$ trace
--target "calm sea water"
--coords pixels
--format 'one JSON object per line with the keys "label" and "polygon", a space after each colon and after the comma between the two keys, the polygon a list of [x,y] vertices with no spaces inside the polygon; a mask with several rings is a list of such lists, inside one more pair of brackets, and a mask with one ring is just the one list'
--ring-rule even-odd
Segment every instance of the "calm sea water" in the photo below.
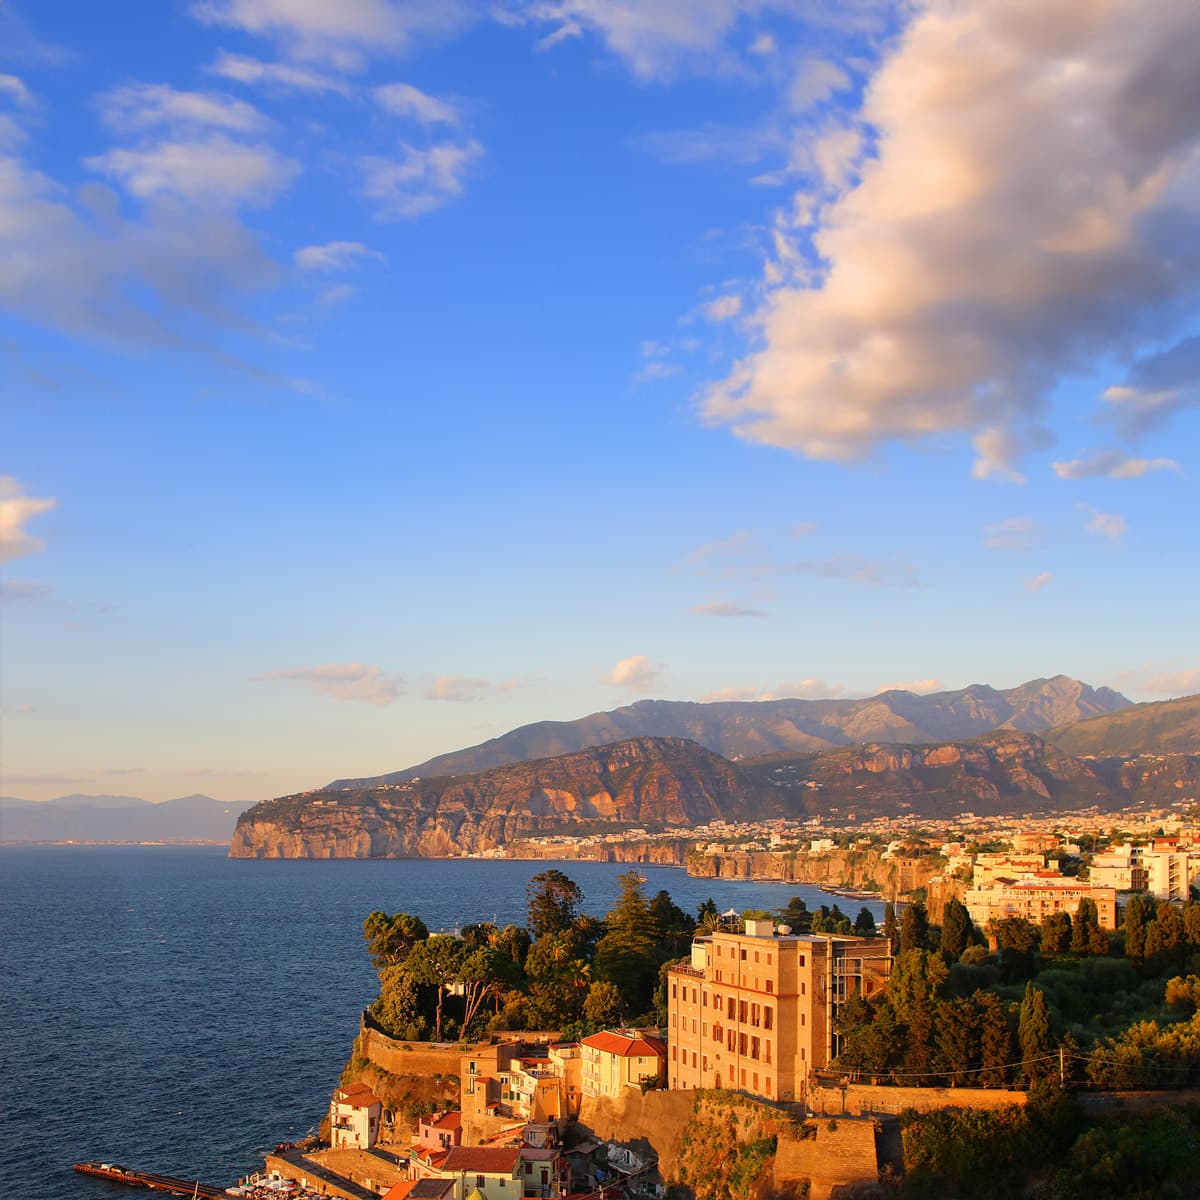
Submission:
{"label": "calm sea water", "polygon": [[[432,930],[484,919],[524,922],[524,888],[532,875],[555,864],[499,861],[230,861],[222,848],[108,847],[1,847],[0,857],[0,1085],[5,1093],[0,1131],[0,1196],[5,1200],[116,1197],[127,1190],[72,1174],[73,1161],[101,1159],[221,1185],[260,1165],[265,1149],[303,1135],[318,1123],[351,1049],[361,1010],[374,998],[377,983],[361,938],[361,922],[372,909],[418,912]],[[725,882],[690,878],[677,869],[644,867],[648,895],[664,888],[690,912],[710,894],[721,908],[781,907],[791,895],[803,895],[811,907],[829,898],[802,885]],[[585,909],[601,916],[612,906],[622,865],[567,863],[558,865],[585,890]]]}

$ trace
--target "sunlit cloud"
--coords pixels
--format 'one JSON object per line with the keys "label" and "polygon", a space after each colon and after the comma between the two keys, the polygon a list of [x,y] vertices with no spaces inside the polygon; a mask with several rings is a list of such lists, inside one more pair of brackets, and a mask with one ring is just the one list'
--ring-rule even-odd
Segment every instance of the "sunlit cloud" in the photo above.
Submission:
{"label": "sunlit cloud", "polygon": [[[20,483],[14,478],[0,475],[0,562],[5,562],[43,550],[45,543],[27,531],[26,525],[36,517],[55,508],[58,501],[54,498],[38,498],[25,493]],[[15,586],[20,592],[21,585],[9,583],[10,588]],[[33,598],[27,590],[25,599]],[[25,585],[36,589],[42,585]]]}
{"label": "sunlit cloud", "polygon": [[1043,572],[1024,580],[1024,587],[1031,592],[1036,592],[1041,590],[1049,584],[1053,579],[1053,574],[1050,572]]}
{"label": "sunlit cloud", "polygon": [[899,682],[894,682],[882,684],[876,689],[875,694],[881,694],[888,691],[903,691],[923,695],[935,693],[943,688],[942,680],[935,678],[928,678]]}
{"label": "sunlit cloud", "polygon": [[662,665],[652,662],[646,655],[636,655],[619,660],[606,677],[606,682],[640,692],[648,691],[657,684],[663,673]]}
{"label": "sunlit cloud", "polygon": [[358,242],[334,241],[326,243],[310,245],[297,249],[293,255],[293,263],[300,271],[327,272],[344,271],[358,266],[368,260],[386,261],[384,255]]}
{"label": "sunlit cloud", "polygon": [[307,66],[290,63],[265,61],[245,55],[222,52],[216,61],[207,68],[210,72],[246,85],[261,85],[287,90],[334,93],[348,95],[350,90],[345,82],[335,77]]}
{"label": "sunlit cloud", "polygon": [[100,100],[100,110],[105,123],[121,134],[138,133],[160,126],[175,128],[214,128],[233,133],[254,134],[262,132],[270,123],[258,110],[246,102],[221,93],[184,91],[162,84],[131,84],[106,93]]}
{"label": "sunlit cloud", "polygon": [[316,694],[341,700],[361,702],[377,706],[387,706],[405,692],[405,684],[402,678],[386,674],[380,667],[359,662],[327,664],[311,667],[271,671],[252,678],[251,682],[281,682],[294,685]]}
{"label": "sunlit cloud", "polygon": [[728,320],[736,316],[741,311],[742,303],[741,297],[737,295],[726,295],[703,305],[702,310],[706,318],[713,322],[720,322]]}
{"label": "sunlit cloud", "polygon": [[[1011,0],[930,1],[920,8],[869,83],[848,152],[823,165],[819,140],[807,149],[810,175],[801,205],[780,215],[764,300],[745,319],[758,330],[758,344],[703,396],[702,412],[746,439],[841,463],[862,459],[884,444],[966,434],[976,442],[976,477],[1020,480],[1017,458],[1030,446],[1043,443],[1047,398],[1058,382],[1122,347],[1135,347],[1148,329],[1168,339],[1197,315],[1194,281],[1200,268],[1200,208],[1195,203],[1196,153],[1200,143],[1200,102],[1192,69],[1200,42],[1200,7],[1171,0],[1118,0],[1104,5],[1063,3],[1014,12]],[[1126,413],[1126,426],[1146,424],[1196,399],[1185,368],[1200,351],[1198,338],[1132,368],[1122,393],[1109,392],[1109,407]]]}
{"label": "sunlit cloud", "polygon": [[1139,685],[1139,690],[1147,693],[1173,696],[1175,697],[1200,693],[1200,668],[1162,674],[1149,678]]}
{"label": "sunlit cloud", "polygon": [[1127,522],[1125,517],[1119,514],[1102,512],[1084,503],[1076,506],[1080,511],[1088,514],[1088,520],[1086,526],[1087,531],[1104,537],[1110,540],[1119,540],[1127,531]]}
{"label": "sunlit cloud", "polygon": [[440,676],[425,691],[426,699],[438,701],[467,702],[479,699],[493,686],[488,681],[458,676]]}
{"label": "sunlit cloud", "polygon": [[1097,477],[1116,479],[1129,479],[1140,478],[1150,473],[1164,471],[1181,472],[1181,465],[1176,461],[1167,457],[1145,458],[1131,457],[1120,451],[1111,450],[1094,453],[1077,459],[1053,462],[1052,468],[1059,479],[1074,480]]}

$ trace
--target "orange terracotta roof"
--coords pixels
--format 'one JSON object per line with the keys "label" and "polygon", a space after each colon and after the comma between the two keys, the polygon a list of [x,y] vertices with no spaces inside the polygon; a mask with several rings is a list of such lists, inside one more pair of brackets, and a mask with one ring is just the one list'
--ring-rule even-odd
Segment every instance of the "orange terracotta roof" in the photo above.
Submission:
{"label": "orange terracotta roof", "polygon": [[459,1128],[461,1125],[461,1111],[446,1111],[438,1115],[428,1123],[433,1127],[451,1129]]}
{"label": "orange terracotta roof", "polygon": [[520,1154],[519,1148],[455,1147],[448,1152],[444,1167],[448,1171],[458,1171],[473,1172],[480,1174],[500,1174],[511,1175],[518,1161]]}
{"label": "orange terracotta roof", "polygon": [[336,1094],[336,1101],[340,1105],[356,1108],[368,1107],[382,1103],[368,1086],[361,1083],[355,1083],[346,1088],[339,1088]]}
{"label": "orange terracotta roof", "polygon": [[416,1181],[408,1180],[404,1180],[391,1187],[387,1192],[383,1194],[383,1200],[408,1200],[409,1194],[415,1185]]}
{"label": "orange terracotta roof", "polygon": [[660,1038],[650,1035],[625,1033],[612,1031],[605,1031],[582,1039],[582,1045],[607,1053],[622,1057],[644,1057],[665,1056],[667,1046]]}

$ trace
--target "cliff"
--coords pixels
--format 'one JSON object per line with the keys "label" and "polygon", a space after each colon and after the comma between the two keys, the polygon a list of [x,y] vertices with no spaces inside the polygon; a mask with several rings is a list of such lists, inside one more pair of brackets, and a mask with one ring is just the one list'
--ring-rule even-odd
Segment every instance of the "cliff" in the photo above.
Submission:
{"label": "cliff", "polygon": [[[981,815],[1120,809],[1138,801],[1159,804],[1200,795],[1200,754],[1092,759],[1074,758],[1034,735],[1007,731],[968,741],[926,745],[865,745],[816,754],[774,756],[735,764],[684,738],[640,738],[536,762],[512,764],[470,776],[413,780],[359,789],[320,790],[261,803],[240,816],[229,853],[234,857],[358,858],[452,856],[501,848],[525,857],[581,857],[624,862],[676,862],[683,856],[688,830],[715,820],[740,821],[819,816],[831,825],[851,826],[866,819],[904,814],[937,818],[969,811]],[[620,834],[631,829],[678,831],[678,838],[655,843],[580,842],[570,854],[563,843],[535,847],[530,838]]]}

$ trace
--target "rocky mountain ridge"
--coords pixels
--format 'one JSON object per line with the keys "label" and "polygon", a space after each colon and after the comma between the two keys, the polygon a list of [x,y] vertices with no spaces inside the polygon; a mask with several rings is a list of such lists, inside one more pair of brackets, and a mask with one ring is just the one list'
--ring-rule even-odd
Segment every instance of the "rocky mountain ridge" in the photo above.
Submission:
{"label": "rocky mountain ridge", "polygon": [[544,759],[641,736],[687,738],[734,762],[777,752],[814,752],[863,742],[928,743],[971,738],[1003,728],[1035,734],[1070,722],[1123,709],[1131,701],[1108,687],[1097,688],[1060,674],[1004,690],[978,684],[959,690],[919,695],[910,691],[890,690],[871,697],[850,699],[693,702],[646,700],[572,721],[549,721],[523,726],[476,746],[433,758],[415,766],[375,777],[335,780],[327,788],[351,791],[410,779],[470,774],[510,763]]}
{"label": "rocky mountain ridge", "polygon": [[360,788],[330,788],[265,802],[241,815],[230,849],[234,857],[391,857],[456,855],[512,847],[535,836],[691,829],[707,822],[819,816],[842,825],[904,813],[934,817],[1049,811],[1114,810],[1142,800],[1159,804],[1200,795],[1200,754],[1089,759],[1071,757],[1034,734],[1003,730],[977,739],[928,745],[868,744],[821,753],[772,755],[746,763],[734,763],[691,741],[674,738],[638,738],[548,759],[497,767],[474,775],[401,781]]}

